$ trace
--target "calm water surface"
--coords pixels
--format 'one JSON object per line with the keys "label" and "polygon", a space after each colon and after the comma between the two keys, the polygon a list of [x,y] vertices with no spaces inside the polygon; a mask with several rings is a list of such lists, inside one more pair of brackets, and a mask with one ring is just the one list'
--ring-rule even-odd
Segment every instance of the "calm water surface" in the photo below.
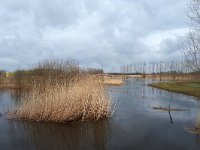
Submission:
{"label": "calm water surface", "polygon": [[[95,122],[91,122],[63,124],[39,123],[32,122],[12,121],[6,119],[4,114],[0,116],[0,150],[78,150],[91,150],[95,149],[100,150],[122,150],[134,150],[200,150],[200,136],[186,132],[184,128],[188,126],[188,124],[196,122],[194,121],[200,109],[200,103],[192,97],[173,93],[157,89],[147,86],[147,84],[153,81],[147,80],[130,79],[126,81],[125,85],[120,87],[109,87],[109,92],[113,99],[117,104],[117,108],[115,113],[111,119],[105,119]],[[15,103],[16,99],[15,95],[10,91],[0,91],[0,113],[4,112],[7,107]],[[172,112],[161,111],[152,109],[152,107],[167,107],[171,104],[172,108],[186,109],[186,111]]]}

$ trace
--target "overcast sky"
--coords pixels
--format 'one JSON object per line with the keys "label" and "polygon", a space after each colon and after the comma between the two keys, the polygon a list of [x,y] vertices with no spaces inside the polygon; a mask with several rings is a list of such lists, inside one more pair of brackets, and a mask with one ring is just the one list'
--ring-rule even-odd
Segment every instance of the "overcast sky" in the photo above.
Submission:
{"label": "overcast sky", "polygon": [[156,61],[172,59],[179,57],[184,46],[184,41],[189,31],[188,20],[186,16],[188,0],[0,0],[0,69],[12,70],[29,67],[41,60],[47,58],[74,58],[83,66],[104,68],[107,71],[111,71],[114,65],[116,70],[120,65],[127,64],[133,64],[146,61]]}

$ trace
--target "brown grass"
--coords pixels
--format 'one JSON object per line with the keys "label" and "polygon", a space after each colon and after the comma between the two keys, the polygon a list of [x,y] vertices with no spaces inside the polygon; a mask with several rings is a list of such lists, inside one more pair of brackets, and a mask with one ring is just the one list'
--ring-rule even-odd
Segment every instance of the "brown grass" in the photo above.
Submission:
{"label": "brown grass", "polygon": [[66,84],[59,84],[51,85],[47,83],[42,92],[40,90],[35,84],[31,92],[21,94],[20,104],[9,110],[8,114],[9,118],[14,118],[26,120],[41,121],[46,121],[63,122],[77,120],[81,120],[83,121],[89,119],[93,119],[97,120],[103,117],[109,117],[111,114],[111,102],[108,97],[104,88],[101,84],[95,83],[93,78],[87,77],[77,82],[70,85],[71,86],[66,86]]}
{"label": "brown grass", "polygon": [[103,80],[103,84],[107,85],[111,85],[118,86],[123,85],[123,83],[122,79],[107,79],[109,78]]}
{"label": "brown grass", "polygon": [[14,80],[12,79],[14,78],[2,77],[4,78],[0,78],[0,89],[16,89],[17,87]]}
{"label": "brown grass", "polygon": [[121,76],[109,75],[103,74],[105,75],[101,75],[100,77],[101,81],[104,85],[108,85],[117,86],[123,85],[124,81],[123,83],[123,78]]}
{"label": "brown grass", "polygon": [[65,122],[71,121],[82,120],[82,121],[91,119],[98,120],[104,117],[110,117],[112,113],[112,105],[111,101],[108,96],[104,85],[100,82],[94,76],[83,73],[79,70],[75,71],[70,70],[69,66],[62,68],[58,63],[59,69],[57,71],[57,66],[52,69],[52,64],[49,66],[45,64],[45,67],[40,65],[39,72],[34,73],[34,75],[23,76],[19,76],[23,78],[17,80],[20,85],[19,94],[19,102],[7,111],[8,118],[11,118],[24,120],[39,121]]}

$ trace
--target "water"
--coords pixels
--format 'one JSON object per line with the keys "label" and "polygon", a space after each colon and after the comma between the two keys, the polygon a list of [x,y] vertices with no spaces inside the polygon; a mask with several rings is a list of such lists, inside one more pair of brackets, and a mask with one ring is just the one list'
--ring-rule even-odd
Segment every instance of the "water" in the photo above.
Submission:
{"label": "water", "polygon": [[[78,150],[80,149],[91,150],[95,149],[100,150],[108,149],[119,150],[117,149],[130,150],[134,149],[141,150],[170,150],[200,150],[200,136],[189,133],[184,129],[191,122],[195,122],[196,115],[198,114],[200,106],[199,102],[192,97],[173,93],[157,89],[147,86],[147,84],[153,81],[147,80],[142,80],[132,79],[126,81],[125,85],[120,87],[109,87],[109,92],[117,104],[117,108],[112,118],[98,121],[82,122],[84,123],[78,122],[67,124],[63,124],[27,122],[7,120],[4,115],[0,115],[0,150],[46,150],[61,150],[65,149],[70,150]],[[0,112],[3,112],[5,108],[16,101],[16,98],[11,91],[0,91]],[[152,107],[168,107],[170,103],[171,100],[171,108],[175,108],[186,109],[186,111],[172,112],[161,111],[152,109]]]}

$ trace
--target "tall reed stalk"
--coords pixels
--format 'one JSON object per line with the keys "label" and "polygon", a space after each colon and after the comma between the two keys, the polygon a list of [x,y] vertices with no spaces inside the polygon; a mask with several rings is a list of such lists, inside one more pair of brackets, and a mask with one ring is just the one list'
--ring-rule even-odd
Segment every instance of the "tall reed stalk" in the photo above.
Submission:
{"label": "tall reed stalk", "polygon": [[92,119],[97,120],[104,117],[109,117],[112,112],[112,105],[110,100],[106,92],[105,86],[97,79],[93,76],[86,73],[82,70],[73,62],[68,62],[54,61],[50,60],[39,64],[37,68],[33,70],[31,74],[26,72],[21,75],[17,77],[18,82],[20,85],[19,93],[20,93],[18,104],[11,108],[10,108],[7,114],[9,118],[24,119],[22,120],[42,121],[65,122],[77,120],[85,120]]}

